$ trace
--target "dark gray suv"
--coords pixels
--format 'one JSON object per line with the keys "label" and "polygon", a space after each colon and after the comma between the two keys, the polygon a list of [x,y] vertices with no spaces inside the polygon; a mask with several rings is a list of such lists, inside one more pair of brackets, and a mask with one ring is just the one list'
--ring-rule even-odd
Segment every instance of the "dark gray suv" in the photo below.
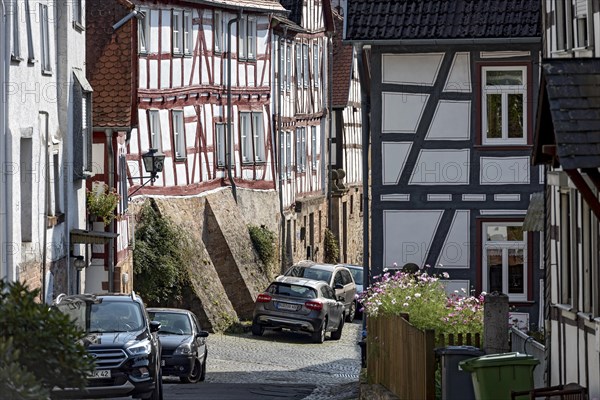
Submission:
{"label": "dark gray suv", "polygon": [[91,357],[95,360],[96,368],[88,378],[88,386],[82,391],[67,388],[56,393],[60,398],[90,398],[131,396],[135,398],[162,400],[162,379],[160,361],[161,345],[156,333],[160,328],[160,322],[150,321],[142,301],[135,293],[130,294],[67,295],[59,295],[53,306],[69,316],[79,328],[87,333],[83,343]]}
{"label": "dark gray suv", "polygon": [[319,280],[326,282],[334,289],[336,298],[344,303],[346,320],[348,322],[352,322],[355,316],[357,306],[356,301],[357,288],[351,273],[347,268],[341,265],[336,265],[324,263],[317,263],[306,259],[295,264],[286,271],[284,276],[291,276]]}

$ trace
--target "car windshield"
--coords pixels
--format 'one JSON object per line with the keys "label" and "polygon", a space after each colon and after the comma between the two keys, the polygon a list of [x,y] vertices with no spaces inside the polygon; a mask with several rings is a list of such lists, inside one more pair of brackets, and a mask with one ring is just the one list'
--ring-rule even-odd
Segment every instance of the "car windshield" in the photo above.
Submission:
{"label": "car windshield", "polygon": [[75,301],[61,303],[56,306],[59,310],[69,315],[79,328],[89,333],[118,332],[123,332],[138,331],[143,328],[143,321],[142,312],[140,307],[136,302],[118,301],[104,301],[94,302]]}
{"label": "car windshield", "polygon": [[156,311],[148,311],[151,320],[161,322],[161,327],[159,331],[160,334],[166,334],[189,335],[192,333],[192,328],[188,317],[185,313],[180,313]]}
{"label": "car windshield", "polygon": [[303,277],[309,279],[320,280],[329,283],[331,282],[332,272],[314,267],[310,268],[304,267],[294,267],[289,270],[288,275],[293,276],[299,277]]}
{"label": "car windshield", "polygon": [[293,297],[298,297],[308,299],[312,299],[317,297],[316,291],[312,288],[300,285],[291,284],[283,283],[273,283],[268,287],[267,292],[272,295],[286,296]]}
{"label": "car windshield", "polygon": [[363,285],[363,271],[362,269],[354,268],[350,268],[349,266],[349,269],[354,279],[356,285]]}

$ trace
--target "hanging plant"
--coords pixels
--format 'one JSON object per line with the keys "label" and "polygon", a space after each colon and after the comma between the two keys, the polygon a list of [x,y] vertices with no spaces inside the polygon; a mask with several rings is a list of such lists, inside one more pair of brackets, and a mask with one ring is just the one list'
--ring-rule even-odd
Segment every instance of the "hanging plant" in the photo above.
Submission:
{"label": "hanging plant", "polygon": [[119,202],[120,197],[114,188],[109,188],[107,184],[102,183],[95,186],[92,191],[88,190],[86,195],[87,201],[87,209],[89,214],[103,220],[105,226],[109,225],[116,216],[115,211]]}

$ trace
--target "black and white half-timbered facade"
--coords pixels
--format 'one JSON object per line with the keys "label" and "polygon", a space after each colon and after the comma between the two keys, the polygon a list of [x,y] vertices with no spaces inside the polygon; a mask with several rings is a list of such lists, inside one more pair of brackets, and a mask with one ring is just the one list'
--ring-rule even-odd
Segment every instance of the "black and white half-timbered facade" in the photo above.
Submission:
{"label": "black and white half-timbered facade", "polygon": [[576,0],[543,0],[545,49],[542,64],[539,113],[535,131],[534,163],[545,166],[547,175],[545,195],[546,259],[546,320],[547,382],[548,386],[575,382],[589,389],[589,399],[600,397],[600,264],[599,232],[600,206],[598,193],[600,189],[600,62],[600,5],[598,1]]}
{"label": "black and white half-timbered facade", "polygon": [[324,255],[323,242],[325,229],[328,225],[326,137],[328,130],[328,67],[332,24],[329,0],[281,0],[280,2],[289,12],[288,16],[275,18],[273,57],[275,82],[272,88],[273,100],[273,122],[276,127],[279,146],[279,181],[278,186],[281,207],[284,256],[283,264],[289,265],[295,261],[305,259],[322,260]]}
{"label": "black and white half-timbered facade", "polygon": [[513,311],[511,319],[524,329],[538,329],[540,282],[542,271],[540,233],[524,231],[523,223],[532,194],[543,189],[543,177],[539,168],[530,166],[536,108],[541,40],[540,1],[506,0],[475,1],[467,0],[347,0],[345,38],[368,56],[370,119],[372,150],[372,191],[370,263],[371,276],[379,274],[385,269],[413,263],[434,273],[448,272],[447,290],[475,293],[499,291],[507,294]]}

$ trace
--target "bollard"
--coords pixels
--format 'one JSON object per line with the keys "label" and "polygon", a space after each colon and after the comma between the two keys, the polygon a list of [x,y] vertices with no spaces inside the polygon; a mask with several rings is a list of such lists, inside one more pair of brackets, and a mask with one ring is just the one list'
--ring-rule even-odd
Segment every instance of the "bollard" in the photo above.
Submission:
{"label": "bollard", "polygon": [[499,292],[494,292],[484,295],[484,307],[483,348],[486,354],[506,353],[510,351],[509,344],[509,330],[508,326],[509,312],[509,299],[507,295]]}

